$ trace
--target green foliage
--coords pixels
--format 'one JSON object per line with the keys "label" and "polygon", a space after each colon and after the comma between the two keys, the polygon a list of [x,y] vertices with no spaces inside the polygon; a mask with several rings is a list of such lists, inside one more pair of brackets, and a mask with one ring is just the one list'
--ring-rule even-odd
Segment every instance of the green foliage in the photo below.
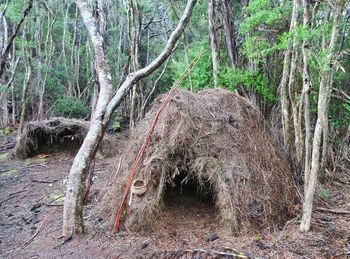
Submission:
{"label": "green foliage", "polygon": [[[212,65],[210,52],[208,49],[202,56],[198,63],[194,67],[191,72],[192,88],[193,92],[204,88],[213,86]],[[179,52],[176,56],[173,61],[173,62],[169,67],[171,71],[172,75],[173,81],[176,81],[184,72],[188,66],[185,60],[185,56],[184,52]],[[192,44],[193,45],[188,49],[189,63],[204,49],[208,48],[207,44],[207,40]],[[191,89],[188,75],[180,84],[180,87],[187,89]]]}
{"label": "green foliage", "polygon": [[258,71],[250,72],[246,69],[242,70],[237,69],[227,68],[220,73],[220,85],[224,86],[233,91],[237,86],[241,86],[251,91],[255,91],[260,94],[264,101],[271,104],[277,101],[277,97],[273,94],[271,90],[268,86],[268,80]]}
{"label": "green foliage", "polygon": [[53,112],[57,115],[68,117],[79,118],[83,118],[87,116],[89,114],[90,110],[82,101],[83,100],[75,99],[74,97],[68,96],[64,96],[56,101],[52,108]]}
{"label": "green foliage", "polygon": [[320,197],[324,200],[327,200],[329,197],[330,193],[330,189],[326,187],[324,189],[323,187],[320,193]]}
{"label": "green foliage", "polygon": [[349,126],[350,118],[350,102],[345,101],[341,101],[339,105],[339,102],[332,103],[332,104],[330,108],[330,124],[333,126],[331,127],[338,128],[345,127]]}
{"label": "green foliage", "polygon": [[283,14],[282,10],[282,6],[274,7],[271,0],[254,0],[249,3],[245,10],[249,15],[241,25],[240,28],[240,33],[245,34],[258,26],[266,25],[270,25],[281,19]]}
{"label": "green foliage", "polygon": [[[286,48],[290,42],[291,34],[283,31],[286,29],[286,22],[285,17],[289,17],[291,10],[291,5],[289,0],[285,0],[283,4],[277,5],[273,0],[252,0],[244,10],[247,13],[245,18],[240,25],[239,31],[244,37],[241,53],[245,56],[253,60],[257,64],[266,62],[266,57],[276,51]],[[274,32],[274,37],[270,37],[272,32]]]}
{"label": "green foliage", "polygon": [[248,57],[248,58],[253,59],[255,63],[259,63],[264,60],[265,57],[272,52],[276,48],[270,48],[270,44],[267,39],[258,35],[253,35],[255,36],[247,37],[245,42],[244,43],[242,53]]}
{"label": "green foliage", "polygon": [[4,127],[6,128],[0,129],[0,137],[5,137],[9,136],[13,134],[15,130],[13,128],[9,127]]}
{"label": "green foliage", "polygon": [[120,132],[123,120],[123,117],[120,115],[116,115],[118,116],[115,116],[113,125],[112,126],[113,131],[116,132]]}
{"label": "green foliage", "polygon": [[256,234],[254,238],[254,241],[261,241],[262,239],[261,235],[257,234]]}
{"label": "green foliage", "polygon": [[[21,17],[22,17],[22,13],[24,9],[27,5],[28,4],[28,0],[23,1],[23,0],[21,1],[12,1],[12,3],[7,6],[6,15],[6,17],[8,17],[12,23],[18,23]],[[2,4],[2,6],[1,10],[6,5]]]}

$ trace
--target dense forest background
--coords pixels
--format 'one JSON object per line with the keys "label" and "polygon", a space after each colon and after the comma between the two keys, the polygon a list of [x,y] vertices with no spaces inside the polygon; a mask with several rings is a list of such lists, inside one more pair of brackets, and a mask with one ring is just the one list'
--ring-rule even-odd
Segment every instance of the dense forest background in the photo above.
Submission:
{"label": "dense forest background", "polygon": [[[256,104],[270,123],[281,143],[295,173],[296,182],[305,189],[305,201],[311,203],[318,175],[323,181],[327,171],[335,170],[343,147],[343,142],[349,127],[350,117],[350,39],[349,35],[350,21],[350,2],[343,0],[325,1],[303,0],[202,0],[197,3],[190,21],[172,54],[158,70],[135,84],[114,114],[108,127],[108,131],[119,131],[128,125],[131,129],[144,115],[155,96],[168,91],[194,59],[200,54],[200,59],[182,82],[180,87],[193,91],[215,87],[223,87],[246,97]],[[0,2],[0,18],[1,83],[0,90],[0,127],[19,123],[19,132],[23,127],[23,122],[31,120],[41,120],[53,116],[89,119],[96,106],[100,87],[96,72],[96,64],[93,47],[87,30],[81,18],[79,8],[73,0],[56,1],[9,0]],[[130,1],[95,0],[88,3],[104,41],[104,47],[108,60],[114,91],[119,88],[128,74],[147,65],[159,54],[179,20],[185,5],[185,1],[150,0]]]}

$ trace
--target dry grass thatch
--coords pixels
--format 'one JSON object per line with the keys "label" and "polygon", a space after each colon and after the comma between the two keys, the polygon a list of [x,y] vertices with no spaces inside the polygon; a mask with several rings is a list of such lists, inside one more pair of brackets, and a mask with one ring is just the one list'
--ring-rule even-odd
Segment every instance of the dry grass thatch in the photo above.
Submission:
{"label": "dry grass thatch", "polygon": [[[181,173],[187,174],[187,178],[197,181],[200,186],[210,186],[215,195],[215,203],[223,226],[235,232],[247,231],[255,226],[264,227],[273,224],[283,223],[289,216],[296,199],[291,172],[283,156],[275,144],[274,139],[268,126],[257,108],[246,99],[222,89],[205,90],[196,94],[186,91],[176,91],[172,100],[161,115],[150,143],[143,157],[141,166],[136,173],[135,178],[145,180],[148,185],[148,191],[142,197],[134,197],[125,220],[126,226],[132,230],[139,230],[145,227],[150,227],[155,221],[157,213],[162,209],[163,196],[169,183],[174,183],[174,178]],[[113,217],[121,199],[130,169],[154,118],[165,96],[160,96],[154,103],[153,107],[132,133],[123,157],[123,161],[120,172],[110,183],[102,200],[102,213]],[[116,186],[117,181],[120,185]]]}
{"label": "dry grass thatch", "polygon": [[[50,152],[56,149],[60,151],[67,150],[75,151],[79,149],[88,131],[90,123],[86,121],[75,119],[70,119],[59,117],[53,117],[53,118],[41,121],[31,121],[26,124],[22,133],[19,137],[15,147],[11,155],[11,157],[23,159],[42,153]],[[105,137],[102,144],[102,150],[115,150],[112,146],[111,140],[109,137]]]}

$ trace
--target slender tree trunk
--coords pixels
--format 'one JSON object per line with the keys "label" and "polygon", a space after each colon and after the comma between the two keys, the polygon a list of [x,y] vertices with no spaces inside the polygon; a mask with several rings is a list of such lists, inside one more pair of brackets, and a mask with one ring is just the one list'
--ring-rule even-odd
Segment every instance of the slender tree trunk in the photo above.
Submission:
{"label": "slender tree trunk", "polygon": [[218,87],[218,82],[219,62],[219,57],[217,39],[215,27],[215,0],[208,0],[208,20],[209,26],[208,24],[209,36],[212,58],[213,76],[214,82],[214,87]]}
{"label": "slender tree trunk", "polygon": [[[8,92],[6,88],[4,89],[6,90],[2,89],[3,92],[0,92],[0,126],[4,127],[5,126],[9,123],[9,119],[8,100]],[[3,11],[0,14],[0,55],[4,52],[7,45],[8,39],[8,27],[6,19],[3,15]],[[5,78],[0,78],[0,84],[1,88],[5,87]]]}
{"label": "slender tree trunk", "polygon": [[[290,75],[291,57],[292,46],[288,46],[285,52],[284,57],[282,77],[280,86],[280,90],[282,115],[282,121],[283,135],[284,145],[286,146],[289,159],[291,158],[292,150],[292,137],[291,132],[290,109],[290,101],[288,91],[288,81]],[[294,0],[293,5],[292,15],[290,27],[290,32],[294,29],[297,19],[297,14],[298,0]]]}
{"label": "slender tree trunk", "polygon": [[63,58],[63,62],[65,70],[66,75],[68,79],[68,94],[71,96],[73,96],[73,88],[71,80],[69,75],[71,74],[68,69],[67,63],[66,46],[66,32],[67,32],[69,9],[71,5],[72,4],[68,3],[65,12],[65,16],[63,26],[62,48],[61,52],[60,57],[62,56]]}
{"label": "slender tree trunk", "polygon": [[3,106],[3,113],[2,120],[0,124],[1,126],[5,126],[10,122],[8,110],[8,91],[11,87],[11,91],[12,111],[12,123],[15,124],[15,112],[16,114],[15,108],[14,87],[14,80],[16,73],[18,65],[20,59],[15,57],[15,48],[13,48],[13,54],[11,64],[11,75],[7,83],[4,87],[5,88],[5,92],[0,94],[0,100],[4,100]]}
{"label": "slender tree trunk", "polygon": [[[310,170],[311,154],[311,111],[310,104],[311,82],[308,65],[309,41],[305,38],[303,42],[302,48],[303,56],[303,83],[304,105],[304,112],[305,134],[305,145],[304,168],[304,193],[306,193],[307,189]],[[310,17],[309,4],[309,0],[303,0],[303,25],[304,29],[310,28]]]}
{"label": "slender tree trunk", "polygon": [[8,84],[8,88],[11,88],[11,96],[12,114],[12,124],[15,125],[16,121],[16,107],[15,88],[15,84],[14,80],[16,73],[19,61],[20,61],[20,57],[16,58],[16,62],[15,59],[16,55],[15,54],[15,47],[13,47],[13,51],[12,52],[13,58],[14,66],[12,72],[11,78]]}
{"label": "slender tree trunk", "polygon": [[17,132],[18,140],[17,142],[19,142],[19,139],[23,130],[25,121],[26,114],[27,100],[27,96],[30,83],[30,81],[32,73],[31,65],[29,60],[27,63],[25,70],[26,69],[25,79],[24,79],[22,92],[21,107],[20,120],[18,130]]}
{"label": "slender tree trunk", "polygon": [[[297,85],[295,81],[297,64],[298,60],[298,49],[297,42],[294,35],[292,39],[292,44],[289,76],[288,89],[289,95],[289,99],[292,115],[294,127],[295,150],[296,164],[296,168],[300,168],[302,157],[302,148],[303,142],[302,144],[301,127],[301,121],[299,121],[299,116],[297,101],[297,97],[298,89]],[[296,11],[295,16],[293,19],[293,24],[290,26],[294,28],[298,25],[298,14],[297,10],[299,9],[299,1],[297,0],[295,2],[295,7]],[[293,154],[289,153],[290,158],[294,153]],[[301,105],[300,108],[301,110]]]}
{"label": "slender tree trunk", "polygon": [[323,182],[325,178],[327,163],[328,163],[329,147],[329,121],[328,116],[329,105],[331,97],[332,86],[333,82],[333,76],[334,75],[330,74],[327,82],[329,85],[328,92],[328,96],[326,108],[326,112],[327,116],[325,118],[325,122],[323,131],[322,148],[322,152],[320,168],[319,172],[320,174],[320,181]]}
{"label": "slender tree trunk", "polygon": [[79,9],[78,11],[78,7],[76,4],[74,21],[73,34],[71,46],[70,65],[70,67],[72,71],[70,80],[72,85],[72,90],[73,94],[77,99],[78,95],[77,90],[79,87],[79,85],[77,85],[77,81],[76,79],[77,75],[76,66],[76,52],[78,51],[77,46],[77,31],[78,17]]}
{"label": "slender tree trunk", "polygon": [[[106,18],[107,14],[106,14],[103,2],[101,0],[97,0],[96,2],[95,0],[94,13],[93,11],[96,20],[98,21],[97,26],[98,31],[100,35],[104,38],[106,31]],[[94,81],[94,89],[92,99],[92,114],[95,112],[97,104],[98,98],[99,100],[100,85],[97,70],[97,65],[96,57],[94,57],[93,63],[95,80]]]}
{"label": "slender tree trunk", "polygon": [[76,0],[85,24],[89,32],[96,58],[98,78],[100,83],[101,89],[95,112],[93,115],[90,128],[79,151],[74,160],[68,177],[67,188],[64,204],[63,219],[63,236],[70,236],[84,231],[84,227],[82,214],[83,210],[84,186],[87,171],[90,165],[91,161],[95,155],[99,144],[104,134],[107,125],[114,111],[119,105],[134,83],[149,75],[160,66],[171,54],[177,41],[188,23],[195,4],[197,0],[189,0],[186,6],[184,13],[177,26],[170,36],[168,41],[163,50],[155,60],[145,67],[128,75],[123,83],[111,99],[112,85],[108,62],[103,47],[103,39],[99,33],[96,24],[96,20],[92,15],[85,0]]}
{"label": "slender tree trunk", "polygon": [[[140,16],[137,1],[133,0],[128,0],[127,10],[128,16],[129,31],[128,35],[129,45],[129,49],[130,63],[131,67],[130,72],[138,71],[140,65],[139,64],[139,51],[140,29]],[[137,97],[138,97],[136,89],[137,89],[137,85],[135,83],[130,93],[131,102],[130,103],[130,129],[132,130],[135,125],[135,118],[137,118],[136,112],[136,108],[139,101]]]}
{"label": "slender tree trunk", "polygon": [[222,5],[223,23],[225,35],[227,50],[230,62],[230,67],[238,67],[239,65],[239,61],[238,50],[236,44],[235,38],[234,21],[234,17],[232,9],[232,0],[222,0]]}
{"label": "slender tree trunk", "polygon": [[[320,159],[322,134],[327,120],[328,103],[328,99],[331,93],[331,86],[329,80],[326,79],[321,81],[320,85],[318,103],[318,116],[315,129],[313,140],[312,157],[310,174],[308,182],[307,191],[305,195],[305,200],[303,206],[303,213],[300,227],[300,231],[305,232],[309,231],[311,222],[311,218],[314,195],[316,187],[317,181],[317,177],[319,172],[320,166]],[[332,73],[333,73],[331,64],[333,57],[334,59],[335,46],[337,39],[339,23],[339,18],[342,12],[346,0],[338,0],[335,6],[336,8],[334,15],[332,32],[331,39],[329,45],[329,53],[327,56],[325,61],[329,69],[324,73],[326,74],[321,78],[331,78]]]}
{"label": "slender tree trunk", "polygon": [[[51,61],[54,50],[54,43],[52,37],[52,29],[54,25],[56,19],[52,19],[51,9],[47,9],[47,22],[48,26],[46,34],[45,43],[45,53],[44,51],[45,57],[44,64],[45,66],[44,75],[39,82],[40,82],[39,93],[39,97],[38,116],[38,120],[42,120],[44,116],[44,99],[46,87],[46,84],[49,72],[49,68],[51,65]],[[40,49],[40,44],[38,45],[39,49]],[[41,63],[40,61],[40,65],[41,67]]]}
{"label": "slender tree trunk", "polygon": [[[183,36],[184,51],[186,66],[188,67],[190,65],[188,51],[188,44],[187,40],[186,31],[184,31]],[[190,70],[188,76],[189,80],[189,84],[190,90],[192,92],[193,90],[192,75]]]}

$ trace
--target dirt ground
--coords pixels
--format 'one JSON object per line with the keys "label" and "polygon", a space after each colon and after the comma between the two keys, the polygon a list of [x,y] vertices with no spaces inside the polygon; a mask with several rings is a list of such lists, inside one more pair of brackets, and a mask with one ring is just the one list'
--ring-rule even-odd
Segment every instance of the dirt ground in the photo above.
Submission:
{"label": "dirt ground", "polygon": [[167,196],[163,212],[156,230],[148,233],[130,233],[125,231],[112,235],[111,230],[105,227],[98,214],[99,193],[116,168],[119,158],[104,159],[100,158],[95,159],[94,182],[91,189],[88,203],[85,208],[84,217],[86,225],[86,233],[72,240],[65,242],[61,235],[62,215],[65,185],[65,180],[75,154],[60,152],[21,161],[7,161],[6,156],[14,138],[0,139],[0,146],[4,147],[0,153],[0,258],[235,258],[231,254],[243,253],[247,256],[238,258],[345,258],[350,257],[350,214],[345,213],[350,211],[350,180],[342,178],[338,173],[333,182],[319,187],[312,224],[312,231],[307,234],[299,234],[298,229],[299,218],[292,219],[281,229],[266,229],[249,234],[238,236],[232,236],[221,229],[216,214],[215,207],[210,199],[202,200],[193,197],[193,190],[188,190],[190,194],[186,196],[186,189],[181,199],[174,199],[177,190]]}

